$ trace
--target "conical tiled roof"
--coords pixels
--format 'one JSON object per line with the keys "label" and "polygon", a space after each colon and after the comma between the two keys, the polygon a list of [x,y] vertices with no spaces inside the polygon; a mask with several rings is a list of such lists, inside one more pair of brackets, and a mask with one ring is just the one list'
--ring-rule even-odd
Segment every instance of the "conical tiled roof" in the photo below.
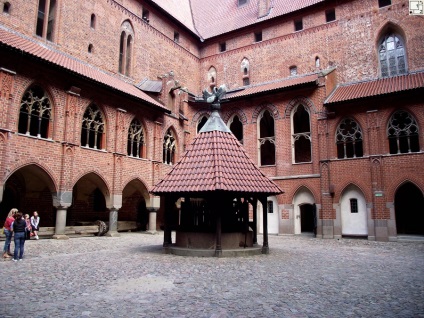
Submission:
{"label": "conical tiled roof", "polygon": [[249,193],[278,194],[283,192],[276,184],[263,174],[248,156],[240,143],[223,122],[216,110],[209,119],[192,143],[185,154],[164,179],[153,188],[151,192],[157,195],[168,193],[191,193],[219,191]]}

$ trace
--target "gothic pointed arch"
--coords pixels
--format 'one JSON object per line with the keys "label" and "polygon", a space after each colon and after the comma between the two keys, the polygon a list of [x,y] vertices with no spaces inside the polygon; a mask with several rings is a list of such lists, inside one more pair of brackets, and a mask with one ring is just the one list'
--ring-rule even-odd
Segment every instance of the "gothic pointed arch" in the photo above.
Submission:
{"label": "gothic pointed arch", "polygon": [[312,153],[311,126],[311,122],[310,109],[302,104],[300,103],[292,109],[291,117],[292,125],[291,124],[292,132],[292,138],[293,160],[294,163],[306,163],[312,161]]}
{"label": "gothic pointed arch", "polygon": [[258,115],[258,122],[257,126],[258,132],[258,141],[259,165],[264,166],[275,165],[276,161],[276,156],[275,133],[275,120],[271,112],[267,107]]}
{"label": "gothic pointed arch", "polygon": [[173,128],[171,127],[166,130],[166,131],[164,135],[163,142],[163,163],[167,164],[172,165],[176,163],[176,159],[177,141],[176,134]]}
{"label": "gothic pointed arch", "polygon": [[317,110],[315,106],[311,100],[309,98],[301,96],[298,96],[290,101],[286,106],[284,113],[284,118],[290,118],[293,108],[300,104],[301,104],[309,108],[310,115],[311,114],[313,114],[317,112]]}
{"label": "gothic pointed arch", "polygon": [[212,88],[217,86],[217,72],[215,67],[214,66],[210,66],[207,73],[207,83],[208,83],[210,88],[212,89]]}
{"label": "gothic pointed arch", "polygon": [[270,103],[263,103],[256,107],[252,115],[252,123],[257,123],[259,115],[266,109],[267,110],[271,113],[275,121],[281,118],[280,115],[278,108],[274,105]]}
{"label": "gothic pointed arch", "polygon": [[21,99],[20,108],[18,127],[18,133],[24,134],[41,138],[51,138],[52,133],[53,111],[53,107],[50,96],[42,86],[37,84],[32,84],[24,93]]}
{"label": "gothic pointed arch", "polygon": [[354,158],[363,156],[363,136],[362,129],[358,122],[352,118],[343,118],[337,127],[335,137],[335,141],[337,148],[337,158],[341,159],[348,158]]}
{"label": "gothic pointed arch", "polygon": [[119,73],[127,76],[131,76],[132,64],[132,59],[134,43],[135,36],[134,31],[132,24],[129,20],[125,20],[121,25],[120,34],[119,58]]}
{"label": "gothic pointed arch", "polygon": [[401,75],[407,73],[408,69],[407,57],[406,38],[405,34],[401,27],[392,22],[387,22],[378,33],[378,37],[376,41],[379,70],[380,77],[387,77]]}
{"label": "gothic pointed arch", "polygon": [[131,122],[128,130],[127,147],[127,155],[131,157],[140,158],[146,158],[147,149],[146,142],[145,130],[142,121],[135,117]]}
{"label": "gothic pointed arch", "polygon": [[103,113],[97,105],[92,102],[86,109],[83,115],[82,121],[81,138],[81,146],[94,149],[105,149],[105,121]]}
{"label": "gothic pointed arch", "polygon": [[388,122],[387,127],[387,138],[388,136],[390,154],[408,153],[420,151],[419,138],[419,127],[417,122],[414,116],[409,112],[405,110],[396,110],[391,116]]}

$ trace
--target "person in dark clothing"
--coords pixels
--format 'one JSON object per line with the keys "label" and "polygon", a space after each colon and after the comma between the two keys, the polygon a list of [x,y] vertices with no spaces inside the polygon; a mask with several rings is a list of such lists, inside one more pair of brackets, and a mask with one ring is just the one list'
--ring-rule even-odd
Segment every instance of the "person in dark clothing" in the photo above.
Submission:
{"label": "person in dark clothing", "polygon": [[14,244],[15,242],[14,256],[13,261],[18,261],[18,255],[19,257],[19,261],[21,261],[23,257],[24,251],[25,237],[25,233],[27,225],[26,221],[23,219],[21,211],[15,214],[15,220],[12,225],[13,230],[14,234]]}

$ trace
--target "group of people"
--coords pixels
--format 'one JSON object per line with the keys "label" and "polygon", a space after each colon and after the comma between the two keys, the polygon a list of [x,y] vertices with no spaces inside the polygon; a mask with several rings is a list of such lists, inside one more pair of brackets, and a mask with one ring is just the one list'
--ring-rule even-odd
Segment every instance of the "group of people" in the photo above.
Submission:
{"label": "group of people", "polygon": [[[37,211],[33,211],[33,216],[30,218],[28,214],[24,214],[14,207],[9,213],[4,224],[4,233],[6,238],[4,246],[3,258],[10,258],[13,256],[13,261],[19,261],[23,259],[24,249],[25,240],[28,240],[33,235],[37,241],[39,239],[38,234],[39,228],[40,218]],[[15,246],[13,254],[10,252],[10,248],[12,237],[14,235],[14,244]]]}

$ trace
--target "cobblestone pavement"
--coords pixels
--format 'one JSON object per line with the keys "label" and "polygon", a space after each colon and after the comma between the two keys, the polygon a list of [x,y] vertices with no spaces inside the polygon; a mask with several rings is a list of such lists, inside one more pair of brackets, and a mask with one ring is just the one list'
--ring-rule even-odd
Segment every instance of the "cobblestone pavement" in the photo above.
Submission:
{"label": "cobblestone pavement", "polygon": [[424,317],[424,243],[387,243],[345,239],[339,241],[315,239],[308,237],[270,236],[270,255],[233,258],[196,258],[161,254],[162,235],[150,235],[142,233],[125,233],[116,238],[102,237],[83,237],[62,241],[49,239],[27,242],[24,260],[20,262],[0,260],[0,277],[3,284],[0,293],[0,317],[202,317],[215,318],[238,317]]}

